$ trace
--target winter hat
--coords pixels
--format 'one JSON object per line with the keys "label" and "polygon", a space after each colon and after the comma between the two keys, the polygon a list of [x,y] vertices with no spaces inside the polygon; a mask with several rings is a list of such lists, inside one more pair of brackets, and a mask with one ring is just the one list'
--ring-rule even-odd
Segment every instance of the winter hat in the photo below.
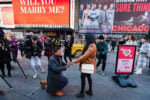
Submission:
{"label": "winter hat", "polygon": [[34,33],[31,32],[29,32],[25,34],[27,35],[25,36],[30,36]]}
{"label": "winter hat", "polygon": [[148,40],[148,36],[146,35],[142,37],[143,39]]}
{"label": "winter hat", "polygon": [[53,50],[54,52],[55,53],[62,48],[60,47],[62,46],[58,45],[56,46],[55,46]]}
{"label": "winter hat", "polygon": [[32,38],[34,41],[38,39],[39,38],[35,35],[33,35]]}
{"label": "winter hat", "polygon": [[105,36],[101,35],[100,34],[99,39],[104,39],[104,37]]}

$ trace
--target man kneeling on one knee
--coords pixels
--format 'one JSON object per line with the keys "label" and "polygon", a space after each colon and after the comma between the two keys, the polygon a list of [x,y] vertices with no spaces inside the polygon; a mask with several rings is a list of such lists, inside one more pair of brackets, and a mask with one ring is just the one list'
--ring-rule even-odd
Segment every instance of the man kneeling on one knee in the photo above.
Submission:
{"label": "man kneeling on one knee", "polygon": [[53,54],[49,60],[48,65],[48,69],[47,84],[47,92],[53,94],[51,95],[59,96],[63,96],[64,94],[61,90],[67,85],[68,81],[68,79],[62,75],[62,71],[65,71],[66,70],[66,66],[64,62],[63,64],[62,58],[63,54],[62,56],[61,48],[60,46],[56,46],[55,48],[54,46],[54,56]]}

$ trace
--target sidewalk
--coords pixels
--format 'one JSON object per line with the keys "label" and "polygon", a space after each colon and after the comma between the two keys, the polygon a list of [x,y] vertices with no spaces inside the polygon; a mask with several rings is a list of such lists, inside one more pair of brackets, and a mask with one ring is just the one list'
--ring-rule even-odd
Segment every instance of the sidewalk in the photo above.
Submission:
{"label": "sidewalk", "polygon": [[[0,79],[0,89],[4,90],[7,94],[3,96],[0,96],[0,100],[83,100],[132,100],[150,100],[150,74],[148,71],[148,69],[144,69],[143,75],[133,75],[132,77],[136,82],[138,86],[137,88],[122,88],[117,85],[111,78],[114,74],[115,69],[116,53],[108,53],[108,57],[106,71],[106,76],[102,76],[99,72],[95,75],[92,75],[93,83],[93,91],[94,95],[91,97],[85,95],[85,98],[76,98],[75,95],[76,94],[80,91],[80,73],[78,70],[78,65],[75,65],[63,73],[69,80],[69,84],[65,87],[64,91],[65,95],[64,97],[55,97],[50,95],[40,88],[40,82],[42,79],[46,79],[47,73],[41,73],[39,67],[38,69],[39,75],[37,79],[33,79],[32,76],[32,71],[30,67],[27,59],[20,59],[19,61],[21,64],[26,73],[27,73],[28,79],[25,79],[23,75],[16,64],[12,63],[14,67],[13,72],[13,77],[11,78],[6,78],[11,84],[14,88],[14,90],[9,90],[8,86],[4,83],[2,79]],[[46,57],[42,57],[42,63],[45,69],[47,70],[47,61]],[[88,88],[88,84],[86,84],[86,91]]]}

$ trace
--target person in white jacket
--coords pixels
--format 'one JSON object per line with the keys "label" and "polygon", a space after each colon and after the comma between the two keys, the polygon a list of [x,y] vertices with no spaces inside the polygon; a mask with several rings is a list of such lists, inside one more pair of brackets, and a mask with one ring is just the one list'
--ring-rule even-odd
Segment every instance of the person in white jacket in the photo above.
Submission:
{"label": "person in white jacket", "polygon": [[149,62],[149,60],[150,58],[145,55],[149,52],[150,52],[150,43],[148,43],[147,39],[148,41],[148,37],[146,36],[142,38],[141,39],[142,45],[138,53],[138,58],[136,70],[135,74],[142,74],[142,69],[147,66],[148,66]]}

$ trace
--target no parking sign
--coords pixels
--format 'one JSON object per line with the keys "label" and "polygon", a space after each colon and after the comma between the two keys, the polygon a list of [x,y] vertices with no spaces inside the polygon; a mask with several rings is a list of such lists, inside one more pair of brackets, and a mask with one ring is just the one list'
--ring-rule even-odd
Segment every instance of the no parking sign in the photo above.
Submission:
{"label": "no parking sign", "polygon": [[136,50],[136,46],[122,45],[124,46],[121,45],[119,46],[118,47],[118,51],[117,55],[116,66],[115,73],[118,74],[133,74],[134,66],[135,58]]}

